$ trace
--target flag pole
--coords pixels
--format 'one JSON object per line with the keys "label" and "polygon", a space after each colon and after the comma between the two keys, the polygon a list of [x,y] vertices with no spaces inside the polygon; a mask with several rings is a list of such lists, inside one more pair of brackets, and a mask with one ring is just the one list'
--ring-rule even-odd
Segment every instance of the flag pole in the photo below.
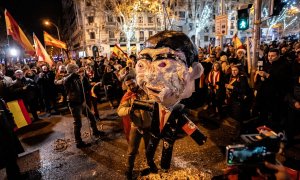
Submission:
{"label": "flag pole", "polygon": [[[7,64],[8,58],[7,54],[10,53],[8,51],[10,47],[10,45],[9,36],[7,31],[7,26],[6,28],[6,30],[7,34],[6,32],[7,36],[7,45],[4,51],[5,53],[5,72],[6,70],[5,74],[6,73],[8,69]],[[7,11],[5,8],[4,14],[5,19],[6,18],[6,14],[5,13]],[[6,26],[8,25],[6,23],[5,22]]]}
{"label": "flag pole", "polygon": [[248,74],[251,74],[251,57],[250,52],[251,54],[250,49],[250,43],[248,35],[246,36],[247,40],[246,42],[248,43],[246,43],[247,49],[247,62],[248,70],[247,68]]}

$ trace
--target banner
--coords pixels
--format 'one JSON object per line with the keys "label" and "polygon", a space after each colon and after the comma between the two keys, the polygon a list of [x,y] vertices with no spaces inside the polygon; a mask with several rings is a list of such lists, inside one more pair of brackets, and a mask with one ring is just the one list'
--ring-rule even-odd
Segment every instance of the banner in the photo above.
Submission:
{"label": "banner", "polygon": [[5,13],[4,11],[5,17],[6,27],[7,31],[7,35],[9,35],[24,48],[26,54],[28,54],[32,56],[35,54],[35,51],[32,45],[22,30],[19,26],[14,19],[6,9],[5,8]]}
{"label": "banner", "polygon": [[125,58],[129,59],[128,55],[121,49],[121,47],[116,44],[115,43],[115,47],[114,45],[112,52],[113,50],[112,55],[113,55],[119,58],[122,58],[127,57]]}
{"label": "banner", "polygon": [[67,49],[66,43],[63,42],[57,39],[56,39],[50,35],[48,33],[44,31],[44,41],[46,46],[53,46],[58,48]]}
{"label": "banner", "polygon": [[20,128],[28,125],[32,123],[31,119],[28,112],[27,111],[25,106],[23,102],[23,100],[19,99],[20,100],[16,100],[8,102],[7,103],[8,109],[10,110],[14,117],[14,120],[17,126],[17,128]]}
{"label": "banner", "polygon": [[33,34],[33,38],[35,46],[36,55],[38,56],[38,61],[43,61],[49,64],[50,66],[50,68],[53,64],[53,62],[50,57],[41,43],[35,35],[36,34]]}

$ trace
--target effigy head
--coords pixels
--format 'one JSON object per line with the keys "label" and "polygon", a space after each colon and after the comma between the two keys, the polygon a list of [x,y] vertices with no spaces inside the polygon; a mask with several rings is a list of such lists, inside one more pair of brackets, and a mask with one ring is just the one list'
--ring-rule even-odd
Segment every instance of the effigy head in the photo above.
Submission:
{"label": "effigy head", "polygon": [[173,31],[163,31],[149,38],[145,43],[145,48],[139,54],[139,59],[136,65],[137,82],[140,87],[148,94],[149,98],[167,107],[171,107],[177,103],[182,99],[190,97],[194,90],[194,80],[199,77],[203,72],[203,68],[199,62],[198,64],[198,52],[196,47],[187,35],[181,32]]}

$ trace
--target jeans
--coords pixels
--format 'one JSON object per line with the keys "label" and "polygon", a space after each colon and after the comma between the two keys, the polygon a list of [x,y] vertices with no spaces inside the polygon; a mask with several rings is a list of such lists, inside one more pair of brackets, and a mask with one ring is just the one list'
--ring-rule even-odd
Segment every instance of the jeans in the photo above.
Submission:
{"label": "jeans", "polygon": [[129,137],[128,154],[128,158],[127,165],[128,171],[132,171],[134,167],[134,163],[136,156],[136,155],[138,152],[139,147],[141,139],[142,137],[144,140],[145,146],[145,150],[146,150],[148,143],[149,145],[150,135],[149,130],[145,129],[142,130],[135,126],[131,126],[130,134]]}
{"label": "jeans", "polygon": [[84,103],[83,104],[73,105],[75,104],[70,104],[69,106],[74,120],[73,125],[74,123],[74,129],[75,141],[77,144],[82,142],[81,133],[82,122],[81,121],[81,114],[84,114],[89,119],[90,123],[90,125],[94,134],[96,134],[98,131],[95,117],[88,106]]}

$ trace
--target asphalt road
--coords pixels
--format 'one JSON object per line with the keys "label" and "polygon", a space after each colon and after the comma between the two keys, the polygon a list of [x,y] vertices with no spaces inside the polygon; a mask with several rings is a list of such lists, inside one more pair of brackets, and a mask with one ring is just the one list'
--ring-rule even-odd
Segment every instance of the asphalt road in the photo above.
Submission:
{"label": "asphalt road", "polygon": [[[125,179],[124,175],[126,158],[127,144],[123,132],[120,118],[116,115],[115,110],[111,109],[107,102],[99,105],[100,111],[100,115],[103,120],[97,122],[98,128],[101,128],[108,133],[108,137],[100,140],[91,139],[88,121],[84,116],[83,121],[82,136],[84,141],[93,143],[91,147],[83,149],[77,149],[75,146],[73,132],[73,119],[70,114],[52,116],[43,118],[43,119],[19,130],[18,135],[26,151],[25,153],[21,154],[18,162],[22,173],[26,175],[27,179],[89,179],[114,180]],[[226,168],[225,159],[225,149],[226,145],[231,144],[235,136],[235,124],[230,120],[226,120],[219,124],[214,122],[203,121],[192,117],[194,121],[198,121],[197,125],[204,134],[208,136],[208,140],[204,145],[198,146],[189,136],[183,136],[176,141],[174,148],[170,171],[166,173],[162,172],[146,176],[140,176],[139,172],[146,167],[145,153],[143,143],[141,144],[138,157],[136,158],[134,177],[138,179],[211,179],[213,176],[222,175],[222,170]],[[156,154],[156,162],[158,166],[161,155],[161,143]],[[5,179],[5,169],[0,170],[0,179]]]}

